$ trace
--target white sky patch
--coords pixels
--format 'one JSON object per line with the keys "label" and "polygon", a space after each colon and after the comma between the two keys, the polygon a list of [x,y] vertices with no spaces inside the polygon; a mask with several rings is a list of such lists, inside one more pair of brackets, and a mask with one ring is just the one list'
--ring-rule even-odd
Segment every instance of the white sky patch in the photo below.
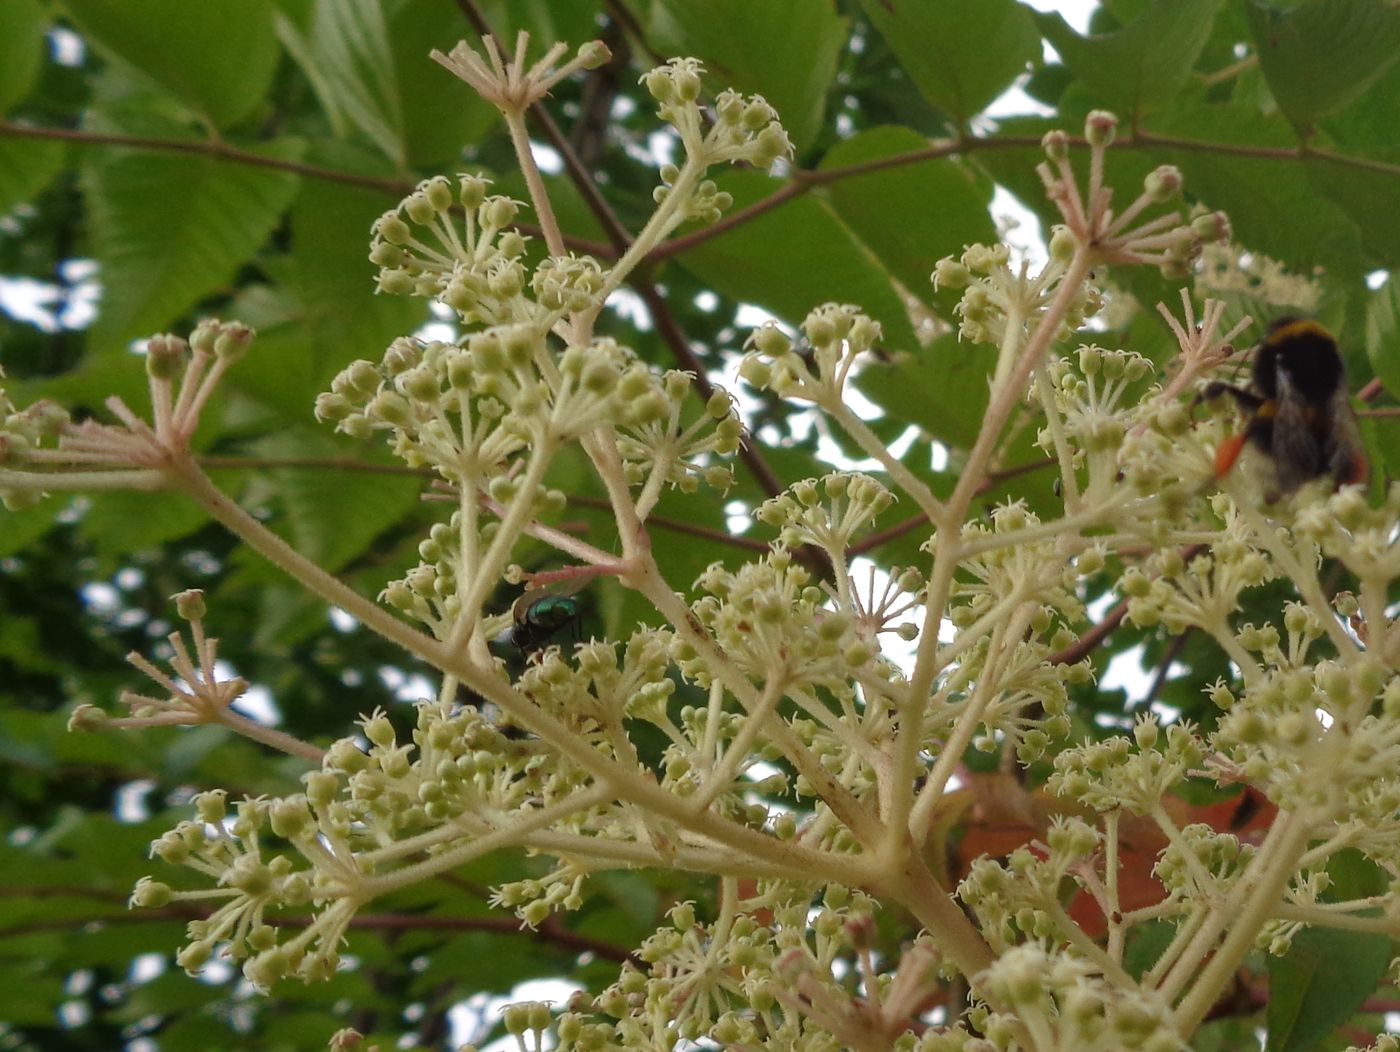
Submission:
{"label": "white sky patch", "polygon": [[[563,1005],[576,993],[584,989],[580,984],[555,979],[527,980],[517,985],[504,998],[479,994],[453,1005],[447,1014],[451,1035],[449,1043],[454,1047],[480,1039],[496,1021],[507,1005],[523,1001],[540,1001],[556,1006]],[[507,1036],[482,1047],[482,1052],[518,1052],[520,1046],[514,1037]]]}
{"label": "white sky patch", "polygon": [[409,673],[398,667],[385,665],[378,668],[377,673],[380,680],[393,693],[396,700],[411,703],[423,699],[430,699],[436,697],[437,693],[436,689],[424,675],[417,673]]}
{"label": "white sky patch", "polygon": [[63,27],[52,27],[47,33],[53,59],[58,65],[69,67],[79,66],[84,60],[86,53],[86,46],[83,40],[77,33]]}
{"label": "white sky patch", "polygon": [[614,291],[607,300],[607,308],[632,324],[639,332],[649,332],[654,328],[651,314],[642,298],[629,288],[621,287]]}
{"label": "white sky patch", "polygon": [[265,686],[253,685],[242,695],[233,706],[237,711],[265,726],[279,726],[282,722],[282,715],[270,692]]}
{"label": "white sky patch", "polygon": [[659,128],[649,134],[646,138],[647,159],[659,167],[666,164],[675,163],[679,140],[678,135],[667,126],[663,129]]}
{"label": "white sky patch", "polygon": [[1379,270],[1368,273],[1365,280],[1368,288],[1374,291],[1383,287],[1389,282],[1389,273],[1384,270]]}
{"label": "white sky patch", "polygon": [[562,155],[553,147],[547,144],[531,140],[530,149],[535,164],[544,175],[557,175],[562,173],[565,167]]}
{"label": "white sky patch", "polygon": [[129,981],[138,984],[148,982],[167,971],[168,963],[166,956],[160,953],[144,953],[139,955],[131,961],[128,971]]}
{"label": "white sky patch", "polygon": [[994,191],[991,209],[993,215],[1004,232],[1004,238],[1016,258],[1029,260],[1033,271],[1043,267],[1048,260],[1048,251],[1042,226],[1038,217],[1005,188],[998,185]]}
{"label": "white sky patch", "polygon": [[[858,556],[849,564],[852,586],[866,607],[877,604],[891,587],[891,576],[886,570],[865,556]],[[912,673],[918,646],[918,636],[908,642],[894,631],[885,631],[879,635],[880,653],[894,663],[906,676]],[[892,629],[903,623],[920,624],[923,612],[922,607],[916,607],[902,614],[888,626]],[[892,600],[892,607],[900,607],[910,597],[908,592],[898,591],[899,598]]]}
{"label": "white sky patch", "polygon": [[109,616],[119,610],[122,602],[120,592],[112,585],[104,581],[96,581],[83,586],[80,593],[82,600],[89,611],[100,616]]}
{"label": "white sky patch", "polygon": [[930,466],[932,471],[939,472],[946,470],[950,460],[950,452],[947,446],[937,440],[930,443]]}
{"label": "white sky patch", "polygon": [[153,779],[137,779],[123,784],[116,791],[113,807],[113,812],[118,821],[126,823],[135,823],[147,820],[151,814],[147,798],[157,785]]}
{"label": "white sky patch", "polygon": [[724,507],[724,511],[726,518],[726,528],[731,535],[741,535],[747,532],[753,525],[753,520],[751,516],[749,506],[746,502],[734,500],[726,503]]}
{"label": "white sky patch", "polygon": [[359,625],[358,620],[339,607],[332,607],[329,612],[328,618],[333,628],[342,633],[348,633],[357,629]]}

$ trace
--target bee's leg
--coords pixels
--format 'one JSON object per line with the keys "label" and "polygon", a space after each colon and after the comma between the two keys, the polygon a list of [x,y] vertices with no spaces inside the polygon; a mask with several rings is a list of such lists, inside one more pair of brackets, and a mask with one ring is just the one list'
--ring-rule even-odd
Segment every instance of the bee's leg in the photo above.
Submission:
{"label": "bee's leg", "polygon": [[1370,467],[1368,459],[1361,450],[1340,451],[1344,456],[1337,457],[1332,468],[1338,486],[1351,484],[1364,485],[1370,481]]}
{"label": "bee's leg", "polygon": [[1222,478],[1231,470],[1248,440],[1248,432],[1242,432],[1226,438],[1217,449],[1215,457],[1215,476],[1217,480]]}
{"label": "bee's leg", "polygon": [[1250,391],[1227,383],[1217,381],[1206,385],[1193,401],[1193,405],[1219,398],[1223,394],[1230,394],[1241,408],[1251,411],[1259,409],[1267,400]]}

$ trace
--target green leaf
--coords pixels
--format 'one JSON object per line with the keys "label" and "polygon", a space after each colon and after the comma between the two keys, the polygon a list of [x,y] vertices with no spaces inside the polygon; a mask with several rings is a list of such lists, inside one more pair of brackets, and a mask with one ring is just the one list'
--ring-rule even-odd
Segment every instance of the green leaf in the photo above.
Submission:
{"label": "green leaf", "polygon": [[1330,1033],[1349,1019],[1375,989],[1385,973],[1390,955],[1390,939],[1383,934],[1313,928],[1298,933],[1284,958],[1269,958],[1270,996],[1266,1012],[1268,1027],[1267,1052],[1305,1052],[1316,1047]]}
{"label": "green leaf", "polygon": [[149,550],[192,533],[209,520],[207,513],[181,492],[157,492],[119,491],[92,495],[92,507],[81,520],[81,531],[88,537],[99,555],[114,562],[127,558],[134,552]]}
{"label": "green leaf", "polygon": [[55,524],[55,519],[65,505],[65,496],[51,497],[32,507],[14,511],[0,507],[0,557],[10,556],[23,549],[48,532]]}
{"label": "green leaf", "polygon": [[45,12],[37,0],[8,0],[0,6],[0,114],[5,112],[28,94],[36,79],[44,53],[44,32],[47,20]]}
{"label": "green leaf", "polygon": [[1036,14],[1035,19],[1045,36],[1077,78],[1087,87],[1097,105],[1105,106],[1128,118],[1171,102],[1186,83],[1210,35],[1220,0],[1156,0],[1135,21],[1112,33],[1081,37],[1056,13]]}
{"label": "green leaf", "polygon": [[352,127],[360,131],[383,155],[400,167],[405,166],[404,121],[386,22],[379,0],[315,0],[310,25],[304,28],[287,16],[277,15],[277,36],[305,73],[338,136],[346,136]]}
{"label": "green leaf", "polygon": [[1379,288],[1370,293],[1367,300],[1365,341],[1367,354],[1373,369],[1387,391],[1400,393],[1400,284],[1392,274]]}
{"label": "green leaf", "polygon": [[893,417],[903,422],[917,424],[925,433],[953,447],[969,448],[976,438],[988,400],[988,378],[995,359],[995,349],[961,343],[955,333],[940,337],[928,348],[893,355],[889,361],[870,361],[862,368],[855,383],[859,390]]}
{"label": "green leaf", "polygon": [[810,144],[821,128],[826,102],[847,37],[848,21],[836,14],[835,5],[796,0],[658,0],[651,5],[647,41],[662,55],[691,55],[705,62],[711,86],[761,94],[776,108],[785,129],[799,149]]}
{"label": "green leaf", "polygon": [[[104,294],[101,313],[91,332],[91,342],[99,348],[112,348],[171,324],[198,300],[220,288],[263,243],[298,188],[296,175],[249,165],[237,165],[208,156],[121,150],[92,155],[83,171],[82,182],[88,204],[94,253],[100,263]],[[260,155],[285,160],[299,156],[299,146],[286,142],[258,148]]]}
{"label": "green leaf", "polygon": [[1041,55],[1040,36],[1027,9],[1011,0],[905,0],[897,5],[885,0],[860,0],[864,12],[898,57],[901,65],[931,103],[951,115],[959,128],[991,102]]}
{"label": "green leaf", "polygon": [[[907,312],[882,261],[843,224],[830,206],[809,195],[789,202],[694,247],[677,258],[682,264],[711,286],[738,301],[754,303],[795,324],[817,305],[830,301],[856,304],[881,323],[887,343],[905,349],[917,345]],[[773,191],[776,182],[761,173],[734,171],[717,178],[720,188],[734,195],[735,210],[758,201]]]}
{"label": "green leaf", "polygon": [[68,156],[67,147],[61,142],[9,137],[0,139],[0,215],[6,215],[18,205],[31,200],[63,170]]}
{"label": "green leaf", "polygon": [[[275,363],[293,368],[309,382],[296,388],[303,404],[291,407],[303,420],[309,419],[311,400],[335,372],[356,358],[378,359],[390,341],[413,330],[426,319],[426,303],[420,298],[377,294],[376,285],[377,268],[368,258],[371,225],[392,202],[385,192],[317,182],[304,185],[289,214],[292,234],[287,284],[300,299],[308,344],[297,361]],[[340,144],[323,144],[315,155],[316,162],[343,171],[366,171],[365,157]],[[381,162],[369,170],[378,172]]]}
{"label": "green leaf", "polygon": [[[870,248],[915,297],[928,299],[931,269],[940,257],[959,254],[970,242],[992,243],[998,234],[988,212],[993,190],[990,180],[967,165],[951,158],[937,158],[840,179],[828,184],[824,190],[842,221]],[[820,171],[879,161],[927,148],[927,141],[909,128],[887,126],[866,131],[836,144],[822,160]]]}
{"label": "green leaf", "polygon": [[1310,155],[1305,162],[1305,170],[1316,193],[1332,202],[1348,216],[1358,232],[1364,256],[1361,265],[1366,271],[1400,266],[1400,210],[1394,205],[1400,194],[1400,168],[1394,163],[1400,160],[1400,151],[1390,151],[1392,161],[1389,169]]}
{"label": "green leaf", "polygon": [[[459,9],[454,0],[415,0],[401,4],[389,18],[388,35],[403,118],[403,135],[409,162],[421,170],[450,166],[460,156],[464,148],[479,141],[498,120],[499,114],[495,107],[428,57],[433,48],[448,52],[463,35]],[[532,35],[532,42],[538,47],[544,42]]]}
{"label": "green leaf", "polygon": [[1221,149],[1173,149],[1166,145],[1154,153],[1156,159],[1177,164],[1183,172],[1187,194],[1211,208],[1222,209],[1229,215],[1236,242],[1250,249],[1262,251],[1303,274],[1320,265],[1340,274],[1362,274],[1359,228],[1340,208],[1319,196],[1302,164],[1285,157],[1248,155],[1244,150],[1253,146],[1288,149],[1297,147],[1296,135],[1281,117],[1265,118],[1248,105],[1220,104],[1177,109],[1148,120],[1152,130],[1198,142],[1221,143]]}
{"label": "green leaf", "polygon": [[1311,127],[1320,117],[1337,112],[1363,95],[1400,57],[1400,10],[1384,0],[1306,0],[1284,11],[1262,0],[1251,0],[1245,7],[1261,69],[1280,109],[1300,128]]}
{"label": "green leaf", "polygon": [[[337,570],[353,557],[374,549],[374,538],[417,508],[425,480],[414,475],[323,468],[295,467],[276,470],[274,479],[286,513],[291,542],[298,551],[328,570]],[[261,455],[293,458],[332,457],[341,451],[329,438],[301,432],[281,434],[258,445]]]}
{"label": "green leaf", "polygon": [[[1376,376],[1388,392],[1400,392],[1400,284],[1393,273],[1381,287],[1367,293],[1365,323],[1365,351]],[[1400,422],[1392,419],[1362,419],[1361,424],[1366,445],[1382,476],[1400,477]]]}
{"label": "green leaf", "polygon": [[237,3],[189,4],[188,0],[143,0],[135,5],[124,0],[66,0],[64,7],[85,37],[117,54],[164,86],[218,128],[234,127],[262,107],[280,55],[273,29],[273,9],[269,0],[241,0]]}

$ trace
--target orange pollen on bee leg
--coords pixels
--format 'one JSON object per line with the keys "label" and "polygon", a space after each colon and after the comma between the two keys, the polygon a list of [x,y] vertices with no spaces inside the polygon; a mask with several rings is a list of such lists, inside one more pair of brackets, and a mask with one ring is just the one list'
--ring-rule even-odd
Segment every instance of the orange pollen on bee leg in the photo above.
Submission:
{"label": "orange pollen on bee leg", "polygon": [[1364,454],[1358,452],[1353,455],[1346,474],[1341,480],[1342,484],[1364,484],[1369,481],[1370,467],[1368,460]]}
{"label": "orange pollen on bee leg", "polygon": [[1217,479],[1221,478],[1230,471],[1237,460],[1246,442],[1246,435],[1242,433],[1231,436],[1224,440],[1218,448],[1215,457],[1215,475]]}

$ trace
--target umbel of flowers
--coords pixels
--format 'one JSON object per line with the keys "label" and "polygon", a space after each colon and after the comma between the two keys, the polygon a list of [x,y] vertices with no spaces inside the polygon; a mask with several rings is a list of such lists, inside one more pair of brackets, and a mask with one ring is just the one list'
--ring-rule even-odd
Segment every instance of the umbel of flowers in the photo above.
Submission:
{"label": "umbel of flowers", "polygon": [[[350,436],[379,435],[405,463],[436,475],[444,514],[420,541],[420,562],[370,601],[315,566],[216,489],[189,449],[200,412],[252,340],[246,328],[214,322],[148,343],[149,418],[112,399],[112,422],[73,422],[57,406],[0,404],[0,493],[12,507],[62,489],[177,488],[301,584],[441,674],[407,736],[376,711],[325,749],[267,730],[230,709],[247,684],[219,674],[203,596],[182,593],[169,673],[133,657],[155,688],[123,695],[130,715],[74,714],[83,728],[219,723],[308,762],[299,794],[230,801],[222,790],[197,795],[191,816],[153,844],[159,869],[135,888],[133,906],[203,906],[178,960],[191,971],[221,954],[260,988],[333,975],[352,919],[378,898],[508,848],[550,860],[537,876],[496,887],[494,900],[530,926],[587,903],[594,874],[623,867],[706,874],[719,890],[715,909],[679,903],[602,992],[559,1006],[515,1005],[504,1021],[525,1047],[654,1049],[696,1040],[751,1049],[1182,1049],[1252,949],[1282,952],[1301,928],[1321,925],[1400,934],[1394,897],[1322,901],[1329,858],[1352,849],[1392,876],[1400,865],[1400,631],[1388,615],[1388,591],[1400,571],[1400,489],[1372,508],[1358,490],[1310,487],[1267,507],[1247,477],[1212,478],[1219,424],[1190,422],[1189,397],[1229,350],[1218,303],[1173,321],[1181,354],[1165,387],[1140,355],[1081,342],[1075,333],[1101,301],[1093,277],[1107,268],[1145,265],[1182,275],[1205,241],[1228,236],[1222,215],[1173,211],[1181,175],[1159,167],[1121,210],[1103,176],[1115,119],[1092,112],[1079,150],[1064,133],[1047,135],[1040,176],[1061,217],[1044,267],[1016,266],[1004,246],[973,246],[936,266],[933,281],[962,291],[956,315],[964,341],[990,345],[988,412],[951,492],[938,495],[850,409],[844,387],[879,339],[879,326],[853,304],[815,305],[796,339],[771,325],[752,333],[741,379],[825,415],[883,470],[797,481],[754,511],[774,540],[750,562],[711,566],[695,582],[669,580],[649,541],[649,521],[664,489],[724,488],[744,434],[728,394],[696,398],[687,373],[659,371],[595,329],[600,310],[645,256],[684,221],[712,221],[732,203],[705,174],[719,163],[769,166],[791,149],[770,105],[726,91],[704,107],[699,63],[675,59],[642,78],[684,156],[661,171],[653,216],[611,266],[567,251],[524,133],[524,111],[565,74],[608,58],[595,43],[561,66],[561,46],[527,66],[525,37],[508,61],[492,41],[438,58],[502,110],[531,199],[498,196],[481,175],[429,179],[375,224],[371,252],[384,293],[430,297],[455,313],[463,335],[454,341],[394,340],[379,361],[352,362],[317,401],[318,416]],[[1127,735],[1070,743],[1069,686],[1086,682],[1084,578],[1115,573],[1129,619],[1213,638],[1238,672],[1209,691],[1225,714],[1214,734],[1143,715]],[[655,617],[628,637],[548,649],[515,673],[487,645],[513,618],[488,607],[526,537],[556,548],[565,568],[533,579],[534,586],[610,577],[647,600]],[[969,745],[1002,753],[1008,766],[1050,760],[1053,812],[1042,843],[974,862],[954,887],[943,855],[950,782]],[[1013,502],[982,516],[973,509],[1011,416],[1030,401],[1059,480],[1063,511],[1044,518]],[[1190,777],[1253,785],[1281,809],[1261,844],[1179,820],[1169,794]],[[544,481],[562,451],[582,451],[618,527],[616,548],[597,548],[554,524],[569,499]],[[898,499],[927,522],[923,563],[864,586],[851,565],[879,514]],[[1131,822],[1160,831],[1161,902],[1124,909],[1117,877]],[[1238,623],[1240,595],[1276,578],[1297,590],[1278,625]],[[1124,953],[1148,924],[1174,933],[1146,971],[1129,970]],[[896,957],[874,952],[877,920],[912,916],[916,931]],[[1324,554],[1356,576],[1358,591],[1329,600],[1317,573]],[[1064,907],[1069,888],[1092,900],[1106,924],[1091,935]],[[545,245],[538,263],[514,223],[529,208]],[[912,661],[898,666],[885,650],[892,636],[916,643]],[[665,742],[650,761],[637,748],[640,733]],[[967,1012],[947,999],[954,980],[970,992]],[[491,704],[457,705],[462,685]],[[673,697],[682,680],[700,702]]]}

